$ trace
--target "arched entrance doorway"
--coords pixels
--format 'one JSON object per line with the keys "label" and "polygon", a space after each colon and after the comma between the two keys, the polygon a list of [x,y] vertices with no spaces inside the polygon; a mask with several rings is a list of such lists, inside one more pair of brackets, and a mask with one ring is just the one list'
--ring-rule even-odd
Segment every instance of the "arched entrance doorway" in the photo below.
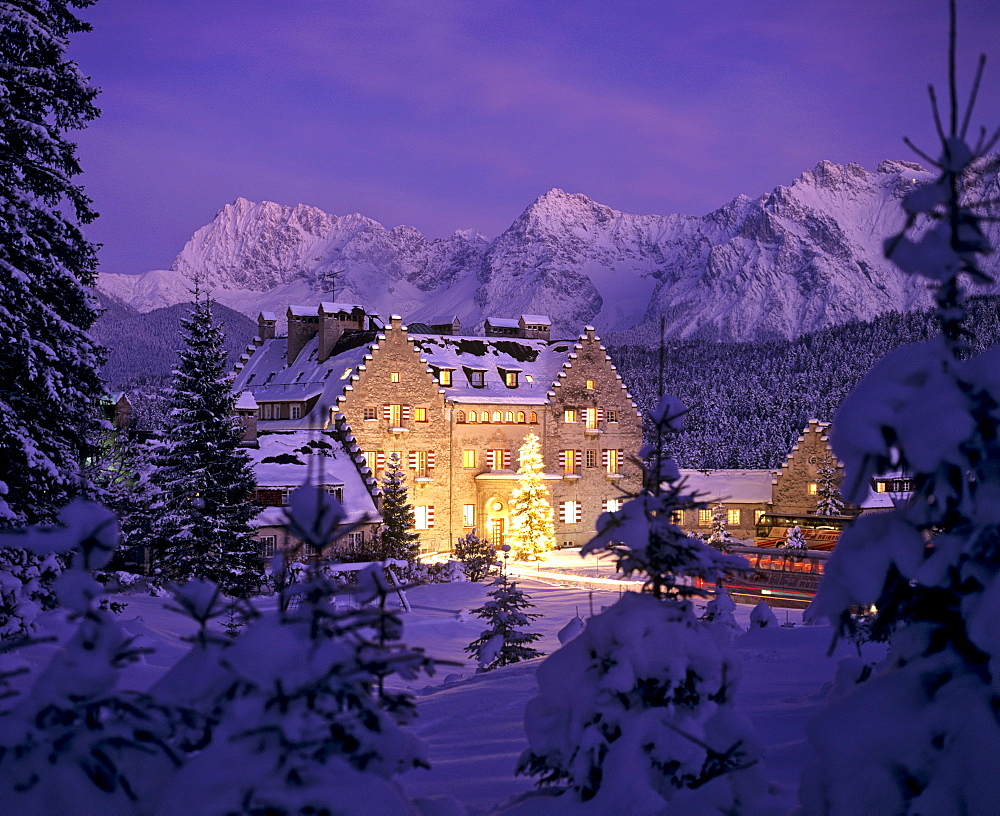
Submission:
{"label": "arched entrance doorway", "polygon": [[506,543],[505,539],[509,529],[509,509],[507,503],[498,497],[494,496],[488,499],[485,506],[486,516],[486,533],[489,540],[495,547],[499,547]]}

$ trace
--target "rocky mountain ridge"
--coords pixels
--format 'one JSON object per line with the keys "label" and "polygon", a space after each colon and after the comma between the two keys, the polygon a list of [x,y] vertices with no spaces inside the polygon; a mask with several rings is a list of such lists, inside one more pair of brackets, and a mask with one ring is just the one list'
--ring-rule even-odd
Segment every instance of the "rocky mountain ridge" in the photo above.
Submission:
{"label": "rocky mountain ridge", "polygon": [[[263,308],[283,314],[286,306],[332,299],[330,280],[335,279],[335,300],[362,303],[371,311],[423,322],[457,314],[470,330],[480,327],[485,317],[538,313],[551,315],[556,333],[573,336],[585,323],[622,337],[647,337],[664,319],[668,337],[743,340],[789,337],[856,319],[927,306],[931,302],[923,283],[900,272],[882,256],[882,241],[902,225],[901,196],[933,177],[913,162],[885,161],[874,172],[857,165],[822,162],[790,184],[754,199],[741,195],[706,216],[627,214],[555,188],[539,197],[494,241],[469,230],[431,241],[411,227],[388,228],[360,214],[336,216],[302,204],[292,207],[240,199],[222,208],[213,221],[196,232],[168,269],[135,276],[101,274],[98,287],[143,312],[187,301],[194,276],[223,304],[252,318]],[[976,194],[996,198],[1000,187],[994,174]],[[991,224],[994,245],[1000,245],[997,225]]]}

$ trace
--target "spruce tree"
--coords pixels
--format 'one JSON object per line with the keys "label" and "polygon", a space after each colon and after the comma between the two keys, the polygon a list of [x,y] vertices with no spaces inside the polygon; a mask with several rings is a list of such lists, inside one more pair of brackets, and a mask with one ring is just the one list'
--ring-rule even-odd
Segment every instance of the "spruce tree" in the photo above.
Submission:
{"label": "spruce tree", "polygon": [[497,557],[496,550],[492,543],[479,537],[474,527],[467,535],[459,538],[455,550],[455,558],[462,563],[465,569],[466,575],[470,581],[479,581],[486,577],[493,570]]}
{"label": "spruce tree", "polygon": [[97,267],[96,246],[85,239],[80,227],[97,217],[88,198],[72,178],[80,173],[75,144],[67,139],[67,132],[80,129],[100,113],[93,102],[98,92],[65,55],[69,36],[91,29],[69,9],[89,6],[91,0],[51,0],[39,3],[0,3],[0,193],[0,384],[0,526],[53,521],[57,510],[74,496],[92,492],[92,487],[81,473],[84,461],[94,452],[102,386],[98,372],[103,352],[88,333],[97,316],[90,291]]}
{"label": "spruce tree", "polygon": [[541,478],[543,464],[538,437],[533,433],[528,433],[519,450],[518,484],[512,493],[510,501],[511,519],[509,542],[518,559],[534,559],[555,547],[554,515],[547,488]]}
{"label": "spruce tree", "polygon": [[404,473],[401,464],[400,455],[394,452],[388,456],[386,471],[382,482],[383,496],[382,509],[383,525],[378,535],[378,551],[381,558],[393,558],[413,562],[419,553],[419,534],[413,531],[415,521],[412,507],[409,503]]}
{"label": "spruce tree", "polygon": [[808,544],[800,527],[796,525],[787,529],[785,541],[779,544],[780,547],[797,550],[803,550],[808,549]]}
{"label": "spruce tree", "polygon": [[540,614],[524,611],[534,607],[529,598],[517,587],[516,582],[508,582],[506,572],[494,581],[494,589],[488,593],[489,599],[480,607],[471,612],[488,622],[489,628],[483,631],[480,636],[465,648],[479,663],[478,671],[483,672],[544,655],[544,653],[529,645],[541,637],[539,633],[524,631],[531,621],[540,618]]}
{"label": "spruce tree", "polygon": [[840,492],[840,480],[836,462],[831,455],[827,454],[818,461],[817,484],[817,500],[816,515],[825,516],[839,515],[843,513],[844,505]]}
{"label": "spruce tree", "polygon": [[245,597],[260,585],[264,570],[250,523],[257,509],[250,499],[256,484],[249,458],[240,444],[244,430],[234,415],[231,375],[227,375],[222,328],[214,324],[211,311],[212,300],[199,291],[197,282],[191,311],[182,324],[184,345],[167,395],[170,408],[166,427],[157,434],[150,481],[155,492],[151,507],[149,544],[151,564],[161,578],[178,582],[197,577],[212,580],[228,595]]}
{"label": "spruce tree", "polygon": [[711,531],[707,539],[707,543],[721,552],[726,553],[730,552],[732,536],[728,529],[728,513],[726,507],[720,502],[713,507]]}

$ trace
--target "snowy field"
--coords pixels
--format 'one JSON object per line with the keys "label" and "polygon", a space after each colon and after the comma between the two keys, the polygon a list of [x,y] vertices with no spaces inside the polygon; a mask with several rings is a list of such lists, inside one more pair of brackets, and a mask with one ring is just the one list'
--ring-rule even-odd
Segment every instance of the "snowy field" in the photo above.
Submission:
{"label": "snowy field", "polygon": [[[438,659],[458,664],[441,666],[435,676],[412,683],[409,689],[417,696],[418,718],[411,728],[425,744],[432,769],[411,771],[398,779],[412,796],[451,795],[473,814],[487,813],[494,806],[532,787],[532,780],[514,775],[516,761],[527,745],[523,725],[524,704],[535,692],[535,671],[543,657],[480,675],[463,649],[483,631],[484,621],[469,613],[485,600],[488,583],[448,583],[415,587],[406,594],[413,610],[404,615],[404,640]],[[839,657],[857,654],[850,643],[839,644],[833,657],[828,656],[832,633],[828,626],[802,626],[800,610],[774,610],[782,626],[734,635],[744,664],[738,707],[753,721],[759,740],[768,747],[764,765],[779,813],[795,810],[799,772],[811,757],[804,735],[806,722],[825,700]],[[533,628],[543,636],[536,645],[548,654],[560,647],[557,634],[577,614],[583,619],[616,601],[623,590],[607,564],[585,563],[574,549],[551,554],[544,564],[510,564],[510,570],[542,615]],[[123,686],[138,690],[149,688],[185,651],[184,637],[195,628],[187,618],[168,609],[168,601],[143,594],[115,596],[128,604],[121,618],[130,634],[140,636],[153,651],[124,672]],[[578,575],[597,584],[594,590],[554,583],[545,574]],[[23,654],[38,664],[56,647],[41,644]],[[738,605],[737,620],[747,629],[751,606]]]}

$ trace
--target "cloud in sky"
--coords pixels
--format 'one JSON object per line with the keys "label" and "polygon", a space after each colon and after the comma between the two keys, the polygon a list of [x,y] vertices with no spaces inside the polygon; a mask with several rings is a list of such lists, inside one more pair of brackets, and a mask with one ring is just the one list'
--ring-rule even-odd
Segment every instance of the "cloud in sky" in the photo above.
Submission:
{"label": "cloud in sky", "polygon": [[[311,204],[335,213],[362,212],[390,226],[405,222],[435,237],[468,227],[495,236],[536,196],[556,185],[630,212],[705,212],[741,193],[757,196],[825,159],[874,165],[883,158],[909,158],[900,138],[905,133],[927,144],[932,133],[923,88],[944,80],[946,12],[943,0],[898,0],[879,3],[827,0],[795,4],[738,0],[535,3],[519,0],[471,3],[466,0],[339,0],[330,4],[305,0],[144,0],[138,4],[102,0],[84,14],[96,30],[75,40],[70,53],[101,88],[104,116],[79,136],[86,187],[103,216],[90,233],[105,244],[101,259],[107,271],[138,272],[167,265],[191,233],[234,197]],[[986,87],[1000,88],[1000,2],[975,0],[960,4],[963,79],[969,80],[975,55],[984,50],[994,59]],[[1000,122],[1000,93],[984,94],[981,122]]]}

